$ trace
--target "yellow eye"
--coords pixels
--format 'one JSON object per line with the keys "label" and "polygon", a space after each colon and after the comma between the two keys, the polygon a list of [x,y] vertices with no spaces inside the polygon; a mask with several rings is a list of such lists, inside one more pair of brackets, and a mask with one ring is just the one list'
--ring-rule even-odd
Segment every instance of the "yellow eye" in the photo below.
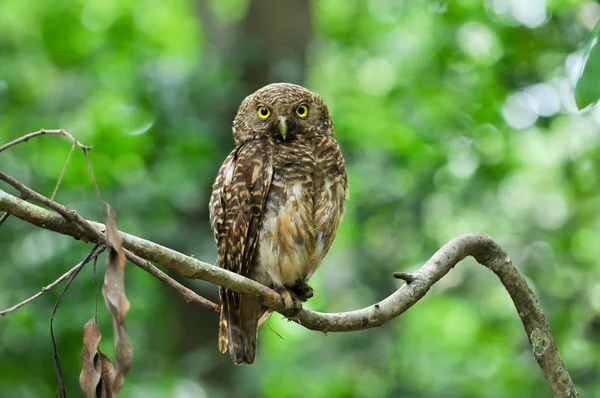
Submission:
{"label": "yellow eye", "polygon": [[306,118],[308,115],[308,107],[305,105],[299,105],[296,109],[296,115],[300,118]]}
{"label": "yellow eye", "polygon": [[259,106],[257,109],[257,113],[260,119],[266,119],[270,116],[271,112],[270,109],[265,106]]}

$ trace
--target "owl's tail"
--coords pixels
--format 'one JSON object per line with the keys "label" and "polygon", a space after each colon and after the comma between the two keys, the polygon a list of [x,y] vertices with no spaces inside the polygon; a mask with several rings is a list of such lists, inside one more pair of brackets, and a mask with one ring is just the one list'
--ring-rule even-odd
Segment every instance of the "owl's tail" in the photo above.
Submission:
{"label": "owl's tail", "polygon": [[252,364],[256,358],[257,336],[257,330],[261,307],[260,302],[256,299],[245,296],[221,288],[221,305],[219,336],[219,350],[223,353],[228,349],[230,353],[232,360],[235,364]]}

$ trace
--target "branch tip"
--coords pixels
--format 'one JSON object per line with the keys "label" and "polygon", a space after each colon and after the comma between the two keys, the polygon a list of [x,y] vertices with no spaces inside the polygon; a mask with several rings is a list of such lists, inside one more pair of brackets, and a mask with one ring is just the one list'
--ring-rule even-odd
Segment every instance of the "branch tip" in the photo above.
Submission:
{"label": "branch tip", "polygon": [[417,279],[416,275],[412,273],[402,272],[394,272],[392,276],[397,279],[399,279],[403,280],[408,284],[412,283],[413,281]]}
{"label": "branch tip", "polygon": [[42,135],[59,135],[63,136],[67,138],[81,149],[84,151],[91,150],[94,146],[88,146],[83,144],[76,139],[69,133],[64,129],[40,129],[40,130],[27,134],[12,141],[4,145],[0,146],[0,152],[1,152],[11,147],[21,143],[26,142],[30,139]]}

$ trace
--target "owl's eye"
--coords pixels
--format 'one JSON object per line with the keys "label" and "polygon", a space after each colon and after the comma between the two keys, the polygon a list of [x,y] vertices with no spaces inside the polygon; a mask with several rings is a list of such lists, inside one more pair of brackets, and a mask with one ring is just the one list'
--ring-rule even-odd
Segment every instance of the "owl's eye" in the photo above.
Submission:
{"label": "owl's eye", "polygon": [[302,104],[304,105],[300,105],[296,108],[296,112],[295,110],[297,116],[302,119],[306,118],[308,115],[308,109],[307,105],[306,105]]}
{"label": "owl's eye", "polygon": [[271,112],[269,108],[265,106],[259,106],[257,109],[257,113],[259,117],[259,118],[264,120],[268,118],[270,116]]}

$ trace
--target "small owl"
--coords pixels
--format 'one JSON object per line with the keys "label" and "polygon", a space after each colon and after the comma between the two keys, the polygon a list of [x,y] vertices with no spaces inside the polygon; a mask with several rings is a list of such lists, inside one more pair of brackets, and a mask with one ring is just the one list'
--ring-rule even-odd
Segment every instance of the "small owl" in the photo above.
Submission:
{"label": "small owl", "polygon": [[[210,221],[217,244],[219,265],[228,270],[240,274],[279,291],[284,299],[289,315],[293,315],[313,293],[307,282],[320,264],[333,243],[338,225],[343,216],[348,188],[348,179],[340,147],[333,137],[334,129],[326,104],[319,95],[295,84],[278,83],[267,85],[244,99],[233,122],[233,135],[235,147],[225,160],[217,176],[210,201]],[[219,350],[223,353],[229,350],[234,364],[253,363],[256,357],[257,327],[266,310],[257,299],[220,288],[221,303],[219,337]]]}

